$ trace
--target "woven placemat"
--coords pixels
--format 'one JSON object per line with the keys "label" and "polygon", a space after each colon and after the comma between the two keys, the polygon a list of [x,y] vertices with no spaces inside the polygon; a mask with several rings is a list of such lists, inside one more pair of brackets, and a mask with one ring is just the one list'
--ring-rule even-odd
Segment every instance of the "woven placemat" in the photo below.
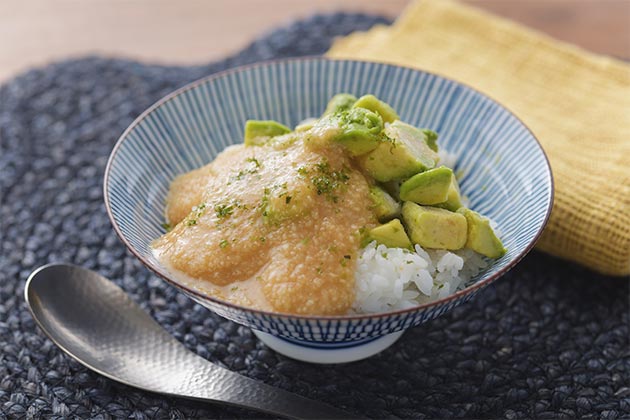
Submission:
{"label": "woven placemat", "polygon": [[204,358],[263,382],[343,408],[359,416],[375,418],[630,418],[630,354],[628,348],[629,288],[626,280],[602,277],[577,266],[535,252],[512,271],[472,301],[434,321],[408,331],[392,348],[368,360],[339,366],[309,365],[280,356],[262,345],[248,329],[214,315],[150,274],[120,243],[107,220],[101,189],[104,166],[115,140],[132,120],[162,95],[192,80],[229,67],[271,58],[324,53],[334,36],[367,28],[383,19],[360,15],[338,14],[314,17],[267,35],[239,54],[216,64],[191,68],[150,66],[128,61],[93,58],[63,62],[26,73],[0,88],[0,400],[0,418],[214,418],[261,417],[256,413],[145,393],[110,381],[86,369],[63,354],[38,331],[23,302],[23,283],[32,269],[47,262],[70,262],[89,267],[114,280],[180,341]]}

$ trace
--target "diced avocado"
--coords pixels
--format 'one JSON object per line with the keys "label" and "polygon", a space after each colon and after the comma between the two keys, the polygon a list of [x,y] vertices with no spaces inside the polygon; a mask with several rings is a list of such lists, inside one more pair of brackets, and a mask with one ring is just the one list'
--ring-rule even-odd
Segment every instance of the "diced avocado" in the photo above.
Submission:
{"label": "diced avocado", "polygon": [[350,109],[357,100],[356,96],[346,93],[341,93],[333,96],[328,103],[323,115],[325,115],[347,110]]}
{"label": "diced avocado", "polygon": [[286,220],[299,218],[310,212],[314,202],[314,197],[315,193],[309,188],[299,188],[288,190],[283,188],[277,189],[265,189],[261,203],[261,208],[264,224],[277,225]]}
{"label": "diced avocado", "polygon": [[468,229],[466,247],[490,258],[498,258],[504,255],[507,251],[500,240],[496,235],[491,226],[489,220],[478,213],[469,209],[463,207],[457,210],[457,214],[462,214],[467,220]]}
{"label": "diced avocado", "polygon": [[365,170],[369,174],[377,180],[383,182],[406,179],[420,172],[433,168],[439,159],[437,153],[430,149],[426,142],[426,135],[420,130],[399,120],[385,125],[384,134],[391,140],[382,142],[372,151],[360,157],[359,163]]}
{"label": "diced avocado", "polygon": [[377,186],[370,187],[370,196],[374,203],[373,209],[377,217],[381,221],[385,221],[397,216],[400,213],[401,205],[384,190]]}
{"label": "diced avocado", "polygon": [[454,250],[461,249],[466,245],[467,233],[467,223],[466,219],[462,214],[451,212],[447,210],[433,207],[421,206],[411,202],[404,202],[402,208],[402,216],[409,233],[410,238],[412,242],[426,248]]}
{"label": "diced avocado", "polygon": [[370,230],[368,236],[370,240],[375,240],[377,243],[382,244],[388,247],[412,249],[412,245],[410,240],[406,233],[404,228],[399,219],[393,219],[387,223]]}
{"label": "diced avocado", "polygon": [[452,169],[442,166],[415,175],[401,184],[400,189],[400,198],[404,201],[411,201],[419,204],[430,205],[441,203],[447,201],[450,188],[453,176]]}
{"label": "diced avocado", "polygon": [[381,142],[381,132],[383,127],[383,123],[381,118],[378,114],[363,108],[352,108],[352,109],[338,112],[324,116],[316,123],[313,129],[316,132],[331,128],[337,128],[329,140],[342,144],[351,155],[355,156],[363,154],[375,149]]}
{"label": "diced avocado", "polygon": [[244,136],[244,142],[246,146],[258,146],[267,143],[271,137],[286,134],[292,132],[289,128],[273,120],[247,120],[245,125]]}
{"label": "diced avocado", "polygon": [[385,191],[392,196],[395,200],[400,201],[400,188],[401,182],[399,181],[390,181],[381,183],[380,184]]}
{"label": "diced avocado", "polygon": [[385,123],[394,121],[400,119],[400,118],[394,109],[388,104],[380,100],[376,96],[369,94],[361,97],[352,105],[355,109],[357,107],[364,108],[379,114]]}
{"label": "diced avocado", "polygon": [[421,130],[423,131],[426,137],[425,137],[427,144],[434,152],[438,152],[438,144],[437,146],[438,135],[436,132],[429,129],[425,129]]}
{"label": "diced avocado", "polygon": [[445,202],[434,205],[437,207],[444,208],[451,211],[456,211],[463,206],[461,200],[461,196],[459,186],[455,175],[453,174],[449,188],[447,200]]}

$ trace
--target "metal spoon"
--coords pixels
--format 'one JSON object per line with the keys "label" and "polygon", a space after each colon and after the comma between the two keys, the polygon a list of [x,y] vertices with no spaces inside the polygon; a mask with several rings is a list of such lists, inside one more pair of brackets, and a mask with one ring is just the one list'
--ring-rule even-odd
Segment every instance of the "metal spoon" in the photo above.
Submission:
{"label": "metal spoon", "polygon": [[116,381],[145,390],[163,394],[237,406],[290,418],[350,418],[349,414],[324,404],[273,387],[238,374],[216,365],[191,352],[159,325],[116,285],[93,271],[72,265],[50,264],[37,269],[28,278],[25,289],[26,302],[35,320],[50,339],[69,355],[88,368]]}

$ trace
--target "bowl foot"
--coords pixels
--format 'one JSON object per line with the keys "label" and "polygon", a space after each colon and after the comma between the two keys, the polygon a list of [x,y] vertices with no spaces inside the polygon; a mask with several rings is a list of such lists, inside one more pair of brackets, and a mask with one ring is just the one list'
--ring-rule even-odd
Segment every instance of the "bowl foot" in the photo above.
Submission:
{"label": "bowl foot", "polygon": [[277,352],[291,358],[305,362],[326,364],[351,362],[363,359],[374,355],[386,349],[398,340],[403,335],[404,331],[397,332],[382,336],[372,340],[346,343],[323,343],[303,342],[278,337],[256,330],[252,330],[255,335],[266,345]]}

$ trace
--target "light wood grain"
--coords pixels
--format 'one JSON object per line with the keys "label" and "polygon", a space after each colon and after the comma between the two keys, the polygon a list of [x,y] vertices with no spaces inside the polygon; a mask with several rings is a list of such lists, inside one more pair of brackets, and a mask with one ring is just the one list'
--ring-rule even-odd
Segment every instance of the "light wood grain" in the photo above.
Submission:
{"label": "light wood grain", "polygon": [[[92,54],[132,58],[148,62],[172,64],[196,64],[217,60],[242,48],[254,39],[275,27],[312,14],[336,11],[357,11],[395,18],[404,8],[408,0],[369,1],[365,0],[198,0],[181,1],[160,0],[0,0],[0,82],[28,68],[64,58]],[[630,59],[630,0],[465,0],[479,7],[510,18],[559,38],[597,52]]]}

